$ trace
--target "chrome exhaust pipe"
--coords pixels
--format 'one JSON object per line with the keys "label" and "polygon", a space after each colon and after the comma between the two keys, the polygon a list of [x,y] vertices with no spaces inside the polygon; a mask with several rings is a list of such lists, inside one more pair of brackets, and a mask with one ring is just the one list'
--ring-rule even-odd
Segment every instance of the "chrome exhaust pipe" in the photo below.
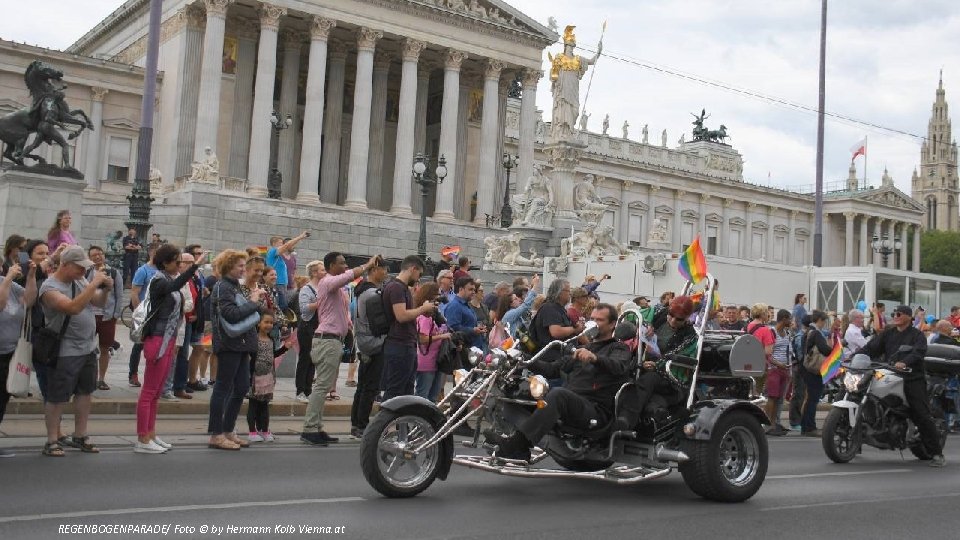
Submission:
{"label": "chrome exhaust pipe", "polygon": [[682,451],[667,448],[662,444],[657,444],[655,452],[655,456],[657,460],[671,461],[679,463],[689,461],[689,456]]}

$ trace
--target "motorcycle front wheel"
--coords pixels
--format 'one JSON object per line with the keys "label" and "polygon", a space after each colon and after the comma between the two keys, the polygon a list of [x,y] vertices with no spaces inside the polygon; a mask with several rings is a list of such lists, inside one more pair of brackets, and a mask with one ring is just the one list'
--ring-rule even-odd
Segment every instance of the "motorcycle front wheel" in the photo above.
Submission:
{"label": "motorcycle front wheel", "polygon": [[429,439],[436,433],[437,427],[427,418],[414,413],[400,413],[382,409],[365,430],[360,449],[362,471],[369,484],[382,495],[393,498],[412,497],[427,489],[437,477],[440,460],[444,458],[438,443],[416,454],[410,454],[409,450]]}
{"label": "motorcycle front wheel", "polygon": [[846,463],[852,460],[859,451],[861,443],[858,429],[851,427],[849,421],[849,410],[844,408],[833,408],[828,414],[822,430],[822,445],[827,457],[836,463]]}

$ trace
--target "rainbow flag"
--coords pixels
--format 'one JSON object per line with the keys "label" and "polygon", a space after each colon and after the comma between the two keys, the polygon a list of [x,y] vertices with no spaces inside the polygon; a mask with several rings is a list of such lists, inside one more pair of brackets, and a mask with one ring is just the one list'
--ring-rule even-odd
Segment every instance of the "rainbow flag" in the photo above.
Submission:
{"label": "rainbow flag", "polygon": [[685,279],[694,283],[697,283],[707,276],[707,266],[703,252],[700,245],[699,234],[688,247],[684,254],[680,257],[678,270]]}
{"label": "rainbow flag", "polygon": [[837,339],[835,341],[835,345],[830,355],[825,358],[820,368],[820,373],[822,377],[822,381],[825,383],[837,375],[841,366],[842,348],[841,340]]}

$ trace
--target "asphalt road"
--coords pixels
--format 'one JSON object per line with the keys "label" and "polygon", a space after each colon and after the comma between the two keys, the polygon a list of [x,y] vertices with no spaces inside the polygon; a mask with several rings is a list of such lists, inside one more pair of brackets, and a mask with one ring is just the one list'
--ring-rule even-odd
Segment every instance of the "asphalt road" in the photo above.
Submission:
{"label": "asphalt road", "polygon": [[[71,450],[65,458],[53,459],[31,452],[0,461],[0,538],[7,540],[63,537],[62,526],[136,524],[168,527],[167,536],[179,538],[211,538],[216,535],[249,538],[318,537],[332,535],[344,538],[682,538],[923,538],[927,540],[960,538],[960,437],[950,436],[947,447],[948,467],[938,470],[898,453],[867,449],[850,465],[833,465],[823,456],[819,440],[794,437],[770,439],[771,461],[766,482],[756,496],[742,504],[725,505],[704,501],[689,492],[678,473],[634,487],[587,481],[508,478],[455,466],[450,477],[414,499],[390,500],[381,497],[366,484],[359,469],[358,445],[354,440],[328,448],[305,447],[293,441],[234,452],[215,451],[196,446],[182,446],[162,456],[132,454],[129,448],[106,448],[101,455],[83,455]],[[269,533],[231,533],[230,527],[269,527]],[[147,538],[163,534],[157,533],[110,535],[117,538]],[[307,532],[299,527],[330,527]]]}

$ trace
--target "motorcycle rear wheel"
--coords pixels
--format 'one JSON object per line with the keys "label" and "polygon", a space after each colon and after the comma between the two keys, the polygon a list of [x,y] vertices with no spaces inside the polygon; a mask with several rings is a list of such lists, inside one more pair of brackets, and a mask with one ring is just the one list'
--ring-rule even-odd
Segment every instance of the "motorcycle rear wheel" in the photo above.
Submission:
{"label": "motorcycle rear wheel", "polygon": [[365,430],[361,445],[361,468],[365,478],[374,489],[386,497],[397,498],[412,497],[427,489],[437,477],[440,460],[444,458],[438,443],[414,456],[405,455],[405,450],[431,438],[436,432],[438,427],[429,419],[414,413],[401,413],[385,410],[381,410]]}
{"label": "motorcycle rear wheel", "polygon": [[859,433],[859,429],[851,428],[849,424],[849,410],[842,408],[833,408],[825,420],[822,432],[822,445],[827,457],[836,463],[847,463],[853,459],[859,451],[861,444]]}
{"label": "motorcycle rear wheel", "polygon": [[690,459],[680,464],[679,469],[686,484],[697,495],[718,502],[741,502],[750,498],[758,491],[764,480],[768,465],[768,449],[766,437],[760,422],[748,412],[735,410],[727,413],[715,424],[710,440],[685,440],[681,447]]}

